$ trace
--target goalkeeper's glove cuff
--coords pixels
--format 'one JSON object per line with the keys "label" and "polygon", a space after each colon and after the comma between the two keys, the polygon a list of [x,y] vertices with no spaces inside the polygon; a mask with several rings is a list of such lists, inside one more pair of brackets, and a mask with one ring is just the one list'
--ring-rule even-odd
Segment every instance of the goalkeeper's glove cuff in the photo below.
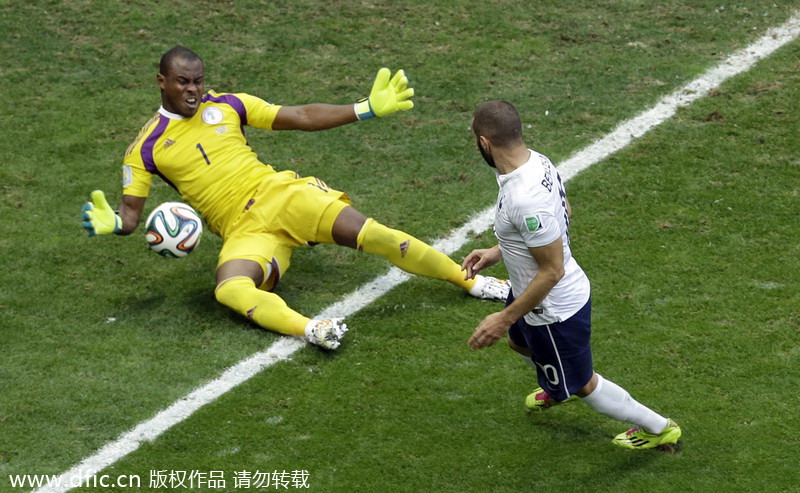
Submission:
{"label": "goalkeeper's glove cuff", "polygon": [[114,234],[120,234],[122,230],[122,220],[120,215],[115,210],[114,217],[114,228],[112,232]]}
{"label": "goalkeeper's glove cuff", "polygon": [[377,116],[373,110],[369,100],[369,98],[362,98],[356,102],[354,106],[354,110],[358,120],[363,120],[375,117]]}

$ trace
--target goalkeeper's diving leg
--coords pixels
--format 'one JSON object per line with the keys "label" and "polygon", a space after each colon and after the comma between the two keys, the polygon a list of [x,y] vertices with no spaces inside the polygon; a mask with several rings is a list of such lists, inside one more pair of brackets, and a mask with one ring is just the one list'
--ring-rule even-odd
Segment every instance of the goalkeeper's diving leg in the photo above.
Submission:
{"label": "goalkeeper's diving leg", "polygon": [[[215,293],[216,299],[222,304],[245,316],[263,328],[288,335],[305,336],[308,341],[327,349],[335,349],[340,345],[340,341],[348,329],[341,319],[313,320],[291,309],[279,295],[256,287],[256,280],[264,275],[260,263],[252,260],[236,259],[222,265],[218,271],[218,281]],[[226,278],[226,272],[234,272],[247,273],[247,275],[236,275]]]}
{"label": "goalkeeper's diving leg", "polygon": [[465,279],[465,274],[461,267],[448,256],[416,238],[404,232],[389,228],[371,218],[368,218],[354,208],[341,202],[336,202],[329,206],[322,218],[318,232],[318,241],[346,246],[384,257],[397,267],[412,274],[425,276],[446,281],[460,287],[473,296],[483,299],[506,300],[510,288],[507,281],[479,275],[471,279]]}

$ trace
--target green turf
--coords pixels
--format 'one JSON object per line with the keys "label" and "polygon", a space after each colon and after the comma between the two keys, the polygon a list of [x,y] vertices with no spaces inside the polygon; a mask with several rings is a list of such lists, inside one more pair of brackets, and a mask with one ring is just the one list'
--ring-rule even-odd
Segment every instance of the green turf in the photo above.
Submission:
{"label": "green turf", "polygon": [[[121,155],[159,103],[155,79],[157,57],[175,43],[187,44],[205,57],[209,88],[255,93],[274,103],[351,102],[367,93],[377,67],[406,68],[417,94],[412,112],[320,133],[247,133],[260,156],[277,167],[319,177],[349,193],[361,210],[425,239],[439,238],[493,201],[497,185],[477,153],[468,128],[471,111],[482,100],[500,98],[515,102],[524,118],[528,143],[559,162],[789,17],[797,2],[537,2],[310,2],[120,2],[37,0],[1,3],[4,103],[0,111],[0,249],[0,491],[11,491],[10,474],[59,474],[233,364],[278,340],[215,304],[212,293],[218,239],[208,235],[190,258],[170,262],[147,251],[143,238],[87,238],[79,225],[79,209],[93,188],[104,189],[113,205],[119,198]],[[435,281],[413,279],[347,320],[353,329],[335,355],[307,348],[236,389],[106,471],[110,476],[139,474],[147,487],[151,470],[223,472],[232,491],[236,472],[308,470],[310,491],[789,491],[800,482],[792,431],[798,428],[794,370],[800,358],[800,326],[797,129],[800,125],[799,46],[797,41],[569,183],[574,252],[594,283],[595,362],[598,372],[626,387],[637,399],[676,419],[684,429],[684,446],[678,455],[616,451],[608,441],[625,427],[574,403],[540,415],[526,414],[521,401],[534,383],[529,370],[503,346],[471,352],[465,342],[479,319],[497,308]],[[291,305],[311,316],[386,269],[386,262],[333,247],[299,250],[280,291]],[[178,198],[166,185],[156,185],[149,205]],[[492,241],[487,232],[453,258]]]}

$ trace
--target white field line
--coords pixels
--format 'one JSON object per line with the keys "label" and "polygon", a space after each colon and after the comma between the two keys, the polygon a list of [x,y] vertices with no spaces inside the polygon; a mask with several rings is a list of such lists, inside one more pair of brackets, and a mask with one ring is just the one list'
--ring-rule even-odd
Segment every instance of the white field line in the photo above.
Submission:
{"label": "white field line", "polygon": [[[220,376],[191,392],[154,416],[125,433],[50,482],[49,486],[38,488],[37,492],[66,492],[85,483],[93,476],[139,448],[143,442],[152,441],[170,428],[186,419],[197,410],[279,361],[288,359],[307,343],[298,338],[283,337],[266,350],[255,354],[231,367]],[[731,77],[746,71],[759,61],[800,35],[800,12],[780,26],[769,29],[765,35],[749,46],[732,54],[728,58],[699,77],[659,101],[656,105],[633,118],[623,122],[609,134],[578,152],[557,167],[564,181],[569,180],[581,171],[625,147],[634,140],[673,116],[678,108],[685,106],[706,95]],[[346,317],[355,313],[411,276],[393,267],[389,272],[362,286],[348,296],[325,309],[314,318]],[[434,242],[433,246],[449,255],[463,247],[473,233],[478,234],[488,229],[492,224],[493,206],[474,216],[468,223],[445,238]]]}

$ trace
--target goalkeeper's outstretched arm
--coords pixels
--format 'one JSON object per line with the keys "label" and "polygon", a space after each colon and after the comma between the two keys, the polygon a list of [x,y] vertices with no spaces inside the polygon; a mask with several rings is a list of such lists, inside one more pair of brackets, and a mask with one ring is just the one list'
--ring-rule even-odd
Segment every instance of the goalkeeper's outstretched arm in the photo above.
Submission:
{"label": "goalkeeper's outstretched arm", "polygon": [[408,80],[403,70],[398,70],[393,77],[389,68],[381,68],[378,72],[368,97],[360,100],[353,105],[343,105],[316,103],[294,106],[282,106],[278,112],[272,125],[272,130],[295,130],[314,131],[327,129],[374,117],[382,117],[397,112],[411,109],[414,105],[410,98],[414,95],[414,89],[408,86]]}

